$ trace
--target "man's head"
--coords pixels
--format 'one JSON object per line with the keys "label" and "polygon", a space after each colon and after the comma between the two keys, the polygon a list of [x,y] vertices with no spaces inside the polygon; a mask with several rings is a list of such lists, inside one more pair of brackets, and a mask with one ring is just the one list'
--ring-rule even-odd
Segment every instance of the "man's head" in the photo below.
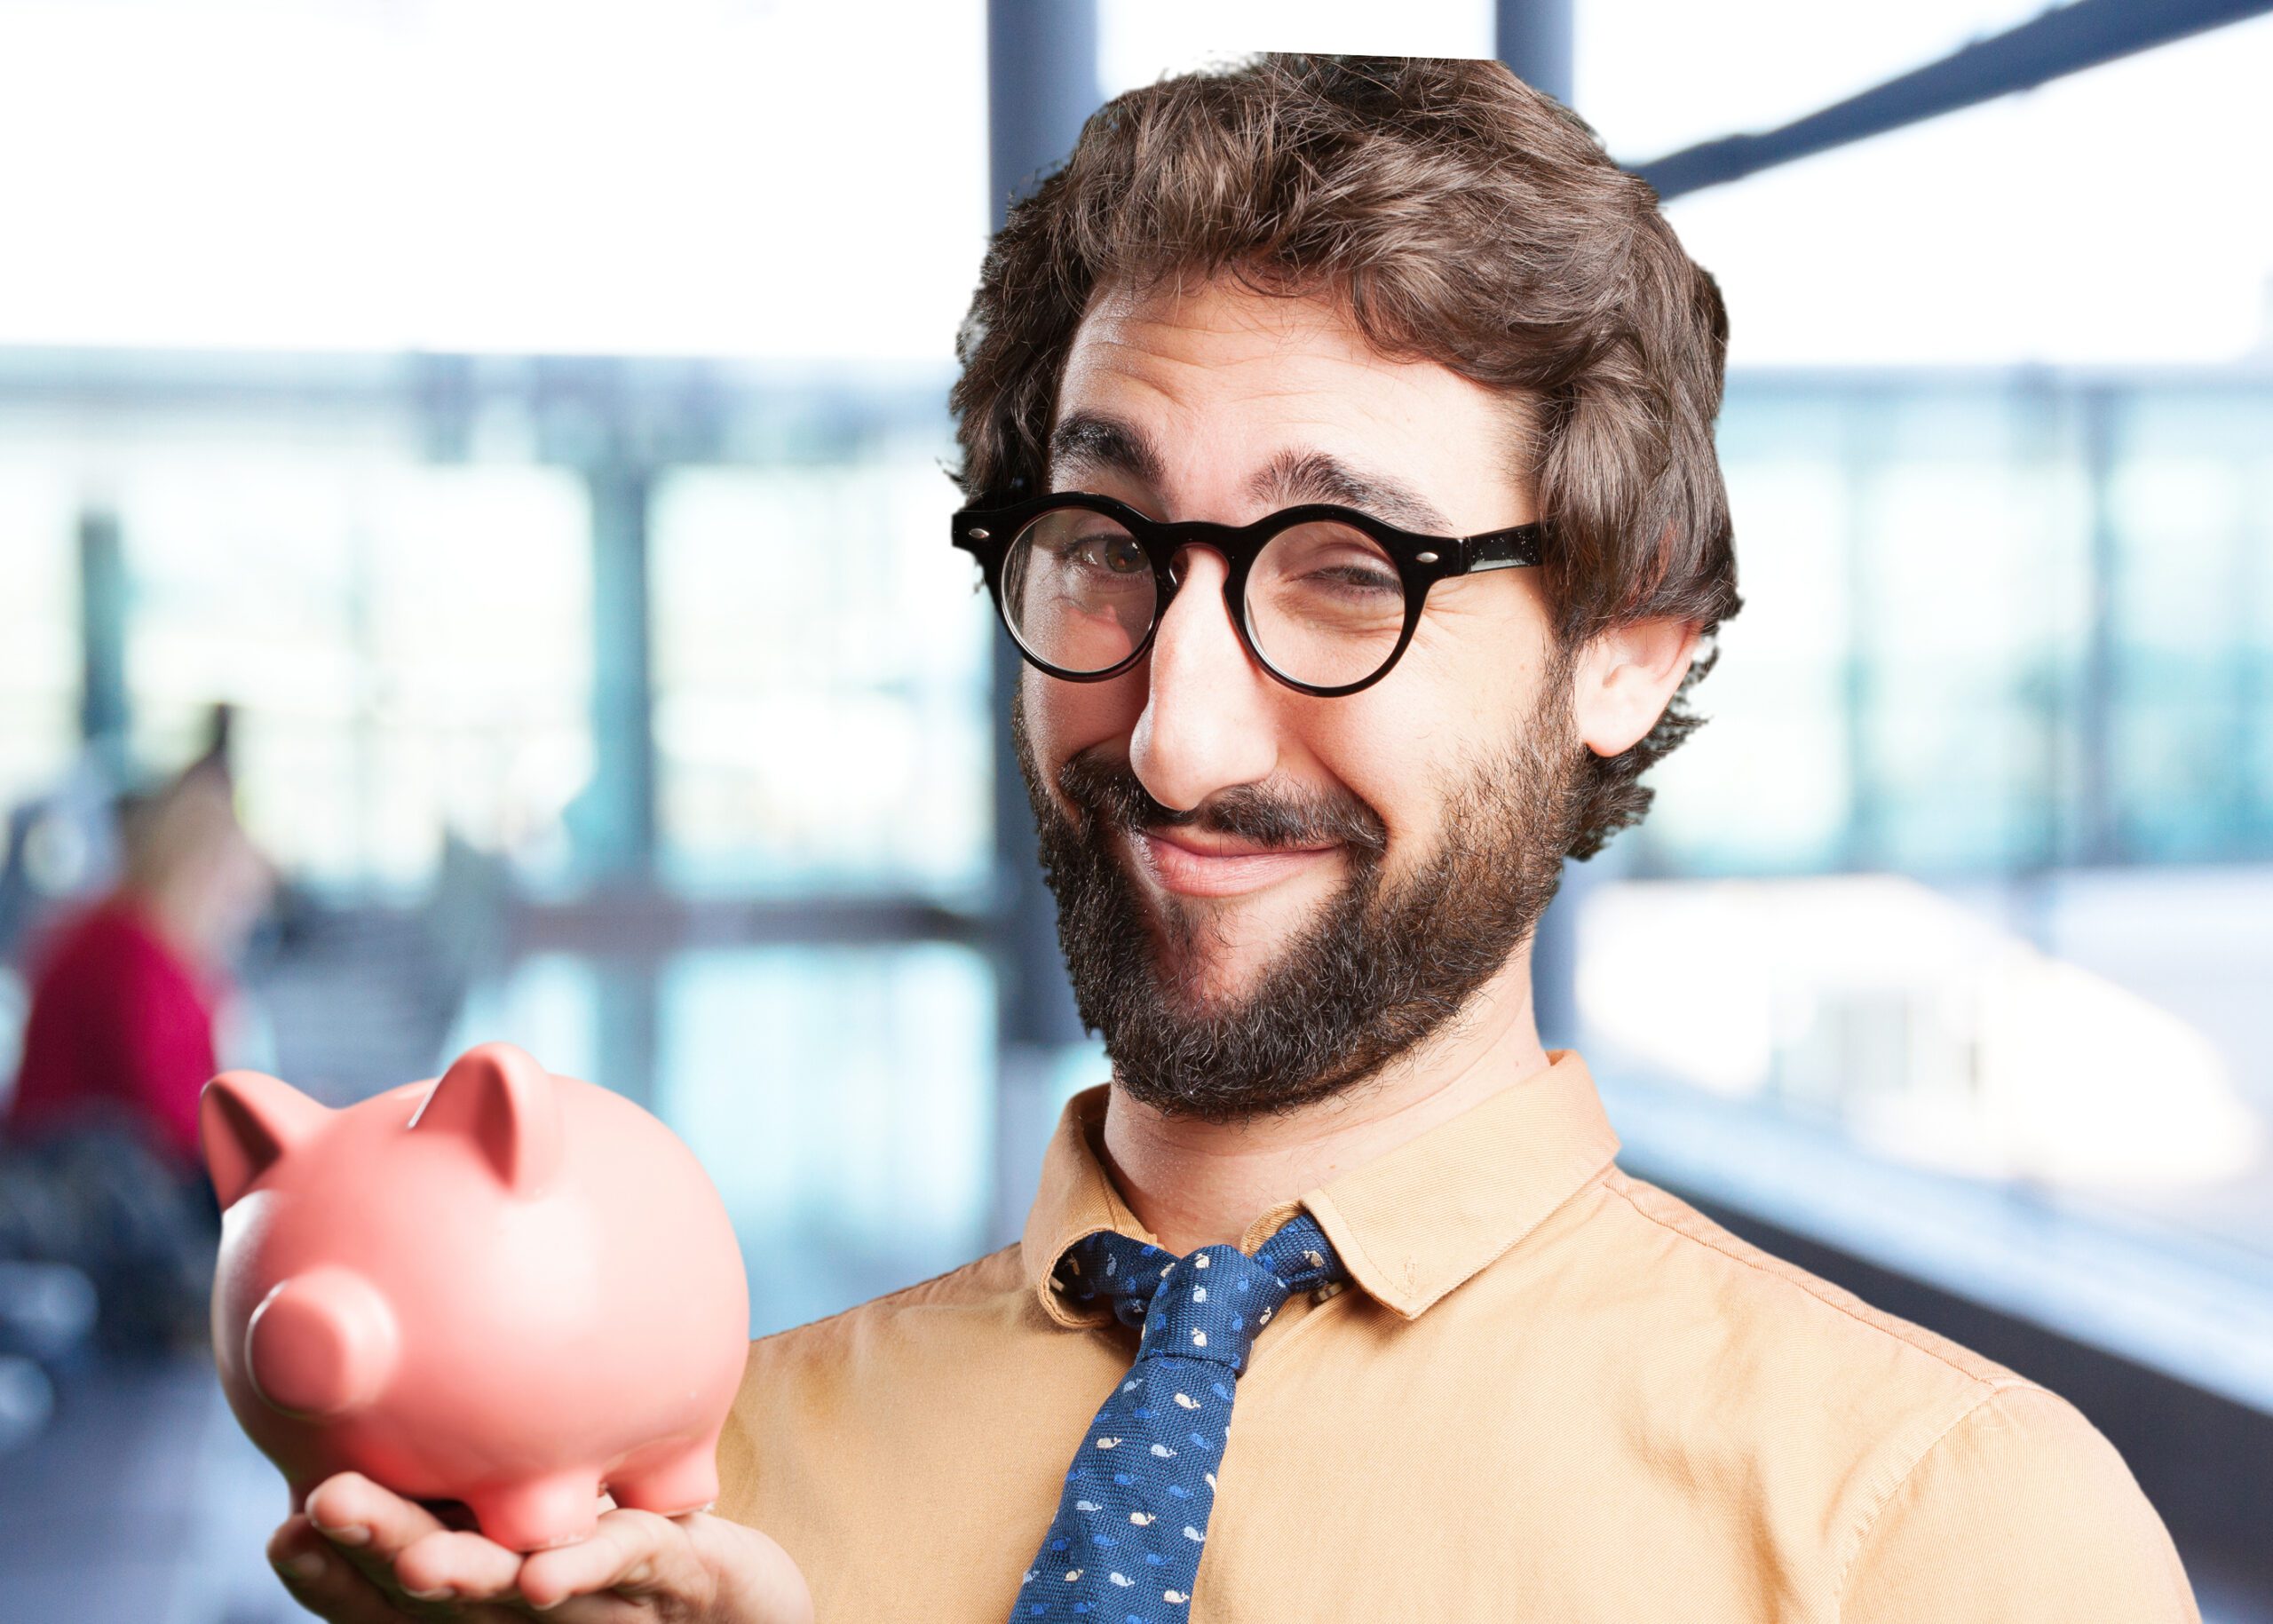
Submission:
{"label": "man's head", "polygon": [[201,757],[156,791],[128,801],[121,812],[125,863],[120,888],[158,917],[172,939],[203,967],[225,965],[238,953],[273,896],[278,873],[255,845],[236,815],[233,779],[225,756],[215,753]]}
{"label": "man's head", "polygon": [[1174,79],[1116,99],[1090,121],[1073,157],[997,234],[960,348],[963,491],[975,506],[1075,488],[1115,496],[1156,519],[1244,524],[1294,502],[1334,500],[1411,529],[1459,536],[1544,519],[1543,566],[1440,581],[1398,665],[1360,693],[1319,699],[1279,685],[1246,656],[1224,605],[1222,556],[1191,549],[1147,657],[1114,679],[1079,685],[1025,669],[1012,718],[1082,1018],[1104,1035],[1121,1086],[1161,1110],[1230,1121],[1343,1093],[1443,1026],[1522,954],[1569,856],[1585,858],[1648,804],[1634,777],[1696,724],[1668,701],[1707,667],[1694,649],[1738,603],[1711,427],[1726,326],[1711,281],[1680,252],[1644,185],[1615,170],[1585,127],[1492,63],[1267,57],[1232,74]]}

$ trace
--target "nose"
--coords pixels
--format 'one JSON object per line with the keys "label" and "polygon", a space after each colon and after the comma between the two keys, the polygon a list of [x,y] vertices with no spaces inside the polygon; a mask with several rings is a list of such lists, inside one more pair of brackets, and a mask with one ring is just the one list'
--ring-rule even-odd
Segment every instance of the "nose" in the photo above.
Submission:
{"label": "nose", "polygon": [[1219,790],[1268,778],[1277,762],[1278,744],[1271,678],[1249,658],[1228,613],[1223,590],[1229,566],[1214,548],[1187,545],[1170,562],[1176,588],[1163,611],[1148,655],[1146,702],[1130,740],[1130,766],[1154,798],[1173,810],[1189,811]]}

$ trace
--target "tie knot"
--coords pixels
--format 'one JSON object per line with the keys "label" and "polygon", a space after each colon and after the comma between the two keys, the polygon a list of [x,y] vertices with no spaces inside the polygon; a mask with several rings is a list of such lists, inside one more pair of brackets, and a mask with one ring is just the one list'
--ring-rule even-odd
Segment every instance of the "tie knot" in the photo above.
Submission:
{"label": "tie knot", "polygon": [[1143,1327],[1136,1359],[1169,1355],[1200,1359],[1243,1371],[1255,1336],[1294,1292],[1347,1279],[1346,1271],[1313,1217],[1301,1211],[1249,1256],[1231,1244],[1213,1244],[1178,1258],[1114,1231],[1095,1232],[1070,1247],[1057,1271],[1070,1295],[1078,1303],[1107,1299],[1122,1323]]}

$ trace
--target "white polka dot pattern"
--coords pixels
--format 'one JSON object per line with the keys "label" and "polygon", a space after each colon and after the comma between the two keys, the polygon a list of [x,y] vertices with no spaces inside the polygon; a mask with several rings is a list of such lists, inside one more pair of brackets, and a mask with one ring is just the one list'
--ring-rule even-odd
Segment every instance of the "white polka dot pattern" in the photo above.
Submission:
{"label": "white polka dot pattern", "polygon": [[1059,1509],[1021,1586],[1012,1620],[1085,1619],[1115,1624],[1163,1624],[1185,1620],[1216,1493],[1215,1468],[1226,1444],[1236,1385],[1258,1333],[1293,1293],[1342,1283],[1348,1275],[1314,1217],[1300,1211],[1248,1256],[1232,1245],[1211,1245],[1179,1259],[1115,1231],[1093,1233],[1068,1247],[1055,1272],[1071,1303],[1108,1301],[1121,1323],[1144,1327],[1133,1367],[1101,1406],[1066,1475]]}

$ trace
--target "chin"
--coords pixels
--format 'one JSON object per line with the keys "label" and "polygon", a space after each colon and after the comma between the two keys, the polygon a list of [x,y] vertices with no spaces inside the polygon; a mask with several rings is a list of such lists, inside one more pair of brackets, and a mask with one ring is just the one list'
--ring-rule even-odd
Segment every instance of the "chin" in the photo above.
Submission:
{"label": "chin", "polygon": [[1297,932],[1298,920],[1276,929],[1247,930],[1224,917],[1226,907],[1220,899],[1171,898],[1171,906],[1180,905],[1192,931],[1191,944],[1181,949],[1170,943],[1156,923],[1149,936],[1163,994],[1192,1014],[1223,1014],[1244,1002],[1275,966]]}
{"label": "chin", "polygon": [[1165,982],[1172,999],[1190,1014],[1224,1015],[1245,1002],[1261,978],[1261,970],[1234,959],[1227,963],[1223,955],[1216,954],[1199,963],[1173,970]]}

